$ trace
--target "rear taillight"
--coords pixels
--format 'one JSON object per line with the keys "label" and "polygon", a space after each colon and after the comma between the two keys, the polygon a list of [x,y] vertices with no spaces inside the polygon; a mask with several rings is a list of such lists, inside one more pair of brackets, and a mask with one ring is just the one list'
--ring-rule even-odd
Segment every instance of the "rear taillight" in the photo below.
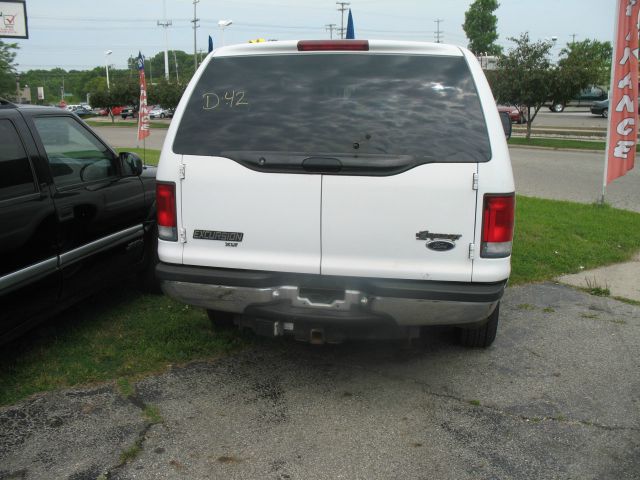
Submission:
{"label": "rear taillight", "polygon": [[514,194],[499,195],[484,195],[484,201],[482,231],[481,257],[490,258],[497,258],[506,257],[511,254],[512,248],[515,206],[515,198]]}
{"label": "rear taillight", "polygon": [[369,51],[369,45],[368,40],[300,40],[297,45],[298,51]]}
{"label": "rear taillight", "polygon": [[177,241],[177,226],[176,205],[175,184],[158,182],[156,185],[156,205],[157,213],[158,235],[161,240]]}

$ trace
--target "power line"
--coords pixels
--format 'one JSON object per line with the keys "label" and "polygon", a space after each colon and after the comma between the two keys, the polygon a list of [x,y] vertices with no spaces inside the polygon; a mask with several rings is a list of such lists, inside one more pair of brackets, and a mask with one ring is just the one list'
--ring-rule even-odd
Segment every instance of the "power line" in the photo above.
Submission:
{"label": "power line", "polygon": [[324,29],[330,32],[330,39],[333,39],[333,32],[336,28],[336,24],[326,24],[325,26],[326,28]]}
{"label": "power line", "polygon": [[193,31],[194,53],[194,71],[197,70],[198,62],[197,52],[196,39],[196,29],[199,28],[198,22],[199,20],[196,15],[196,6],[198,2],[199,4],[199,0],[193,0],[194,13],[193,20],[191,21],[193,24]]}
{"label": "power line", "polygon": [[441,19],[437,19],[433,22],[437,23],[437,29],[435,33],[435,39],[436,43],[441,43],[441,37],[443,37],[444,31],[443,33],[440,29],[440,23],[444,21]]}
{"label": "power line", "polygon": [[351,4],[348,2],[336,2],[336,4],[340,6],[336,9],[341,12],[341,18],[340,39],[344,39],[345,30],[344,27],[344,14],[347,9],[347,7]]}

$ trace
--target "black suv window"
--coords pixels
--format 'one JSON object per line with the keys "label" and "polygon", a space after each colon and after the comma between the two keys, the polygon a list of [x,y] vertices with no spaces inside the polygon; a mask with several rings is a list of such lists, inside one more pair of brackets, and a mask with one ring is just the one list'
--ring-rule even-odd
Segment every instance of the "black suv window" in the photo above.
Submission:
{"label": "black suv window", "polygon": [[0,200],[4,200],[30,194],[36,192],[36,188],[32,169],[23,145],[13,124],[8,120],[0,120]]}
{"label": "black suv window", "polygon": [[175,138],[174,151],[181,154],[223,156],[241,161],[249,152],[280,153],[300,152],[306,155],[357,156],[363,162],[387,162],[390,156],[411,157],[413,165],[428,162],[469,162],[488,161],[491,155],[487,130],[473,78],[464,57],[414,55],[349,54],[294,54],[214,58],[203,73],[190,98]]}
{"label": "black suv window", "polygon": [[94,137],[74,119],[70,117],[53,116],[34,117],[34,122],[40,136],[48,158],[50,168],[55,184],[62,187],[70,185],[107,179],[115,176],[117,172],[115,158],[108,148]]}

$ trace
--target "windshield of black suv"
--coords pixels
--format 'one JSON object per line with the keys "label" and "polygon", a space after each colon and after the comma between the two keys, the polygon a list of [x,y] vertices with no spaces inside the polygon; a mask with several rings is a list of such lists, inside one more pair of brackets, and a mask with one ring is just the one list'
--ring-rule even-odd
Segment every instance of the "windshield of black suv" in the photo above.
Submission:
{"label": "windshield of black suv", "polygon": [[190,98],[177,132],[173,147],[175,153],[208,156],[241,157],[243,152],[276,152],[283,154],[298,152],[304,156],[322,155],[379,158],[399,156],[414,158],[414,164],[429,162],[482,162],[490,159],[491,153],[487,130],[473,78],[463,57],[411,55],[355,54],[293,54],[214,58],[203,73]]}

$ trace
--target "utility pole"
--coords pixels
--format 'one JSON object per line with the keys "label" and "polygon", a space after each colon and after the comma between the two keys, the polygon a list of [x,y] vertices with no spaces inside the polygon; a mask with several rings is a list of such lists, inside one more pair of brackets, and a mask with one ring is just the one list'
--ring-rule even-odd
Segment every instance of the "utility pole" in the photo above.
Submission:
{"label": "utility pole", "polygon": [[193,20],[191,21],[193,24],[193,31],[194,53],[194,72],[197,70],[198,66],[197,45],[196,44],[196,29],[199,28],[198,22],[199,20],[196,15],[196,8],[197,2],[198,4],[200,0],[193,0],[194,12]]}
{"label": "utility pole", "polygon": [[340,39],[344,39],[345,30],[344,25],[344,14],[348,9],[347,7],[351,4],[348,2],[336,2],[336,4],[340,6],[336,9],[341,12],[341,18]]}
{"label": "utility pole", "polygon": [[337,25],[335,24],[326,24],[325,27],[326,30],[330,32],[330,39],[334,38],[333,37],[333,32],[336,28]]}
{"label": "utility pole", "polygon": [[173,50],[174,61],[175,65],[176,75],[176,83],[179,84],[179,80],[178,65],[177,59],[176,52],[177,51]]}
{"label": "utility pole", "polygon": [[165,36],[165,48],[164,52],[165,72],[165,77],[168,82],[169,78],[169,71],[168,48],[168,27],[172,25],[172,21],[166,19],[166,0],[163,0],[163,12],[164,20],[162,21],[158,20],[157,23],[158,26],[162,26],[164,28]]}
{"label": "utility pole", "polygon": [[575,33],[574,33],[570,36],[572,36],[572,44],[576,43],[575,42],[575,38],[577,34]]}
{"label": "utility pole", "polygon": [[436,43],[441,43],[441,38],[443,35],[445,33],[440,30],[440,23],[444,21],[441,19],[437,19],[433,22],[437,23],[437,29],[435,33],[435,37]]}

